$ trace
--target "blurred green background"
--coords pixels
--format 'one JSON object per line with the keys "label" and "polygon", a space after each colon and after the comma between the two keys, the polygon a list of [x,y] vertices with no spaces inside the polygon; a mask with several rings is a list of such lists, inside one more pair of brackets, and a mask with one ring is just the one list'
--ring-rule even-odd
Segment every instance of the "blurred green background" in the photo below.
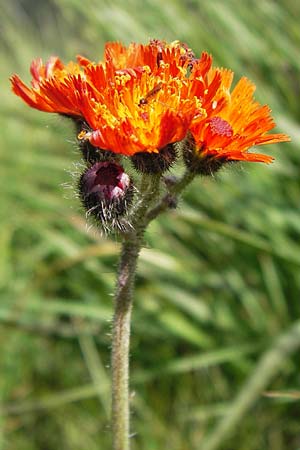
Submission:
{"label": "blurred green background", "polygon": [[[1,0],[0,59],[1,86],[0,245],[0,334],[1,450],[110,450],[109,409],[109,370],[112,297],[119,246],[116,241],[99,237],[94,230],[88,228],[72,187],[75,174],[80,172],[80,160],[71,124],[60,117],[31,110],[9,91],[8,77],[15,72],[29,82],[28,67],[33,58],[57,55],[67,62],[78,53],[100,60],[105,40],[146,41],[150,38],[185,41],[198,55],[203,49],[212,53],[217,65],[233,68],[237,78],[244,74],[257,84],[256,99],[271,106],[279,131],[290,134],[294,142],[266,148],[277,158],[273,165],[243,164],[228,168],[212,179],[197,179],[185,194],[177,211],[160,217],[149,229],[139,265],[132,331],[131,367],[132,373],[132,445],[134,450],[227,450],[300,450],[300,275],[300,150],[299,146],[300,86],[300,2],[292,0],[214,1],[188,0],[109,1],[99,0]],[[276,393],[266,397],[265,391]]]}

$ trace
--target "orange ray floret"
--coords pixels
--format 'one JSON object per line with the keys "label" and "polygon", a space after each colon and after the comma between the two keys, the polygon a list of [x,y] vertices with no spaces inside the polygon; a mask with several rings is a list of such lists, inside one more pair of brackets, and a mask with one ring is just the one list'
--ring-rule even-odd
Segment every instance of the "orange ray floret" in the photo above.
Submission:
{"label": "orange ray floret", "polygon": [[78,63],[87,69],[87,71],[104,66],[108,63],[112,67],[114,72],[128,70],[147,71],[156,75],[160,69],[164,71],[167,66],[172,75],[181,77],[186,75],[188,66],[195,60],[194,55],[191,50],[184,44],[178,41],[170,43],[158,40],[151,40],[147,45],[132,43],[127,47],[119,42],[109,42],[105,44],[104,59],[97,64],[80,55],[77,56]]}
{"label": "orange ray floret", "polygon": [[122,89],[124,81],[120,82],[117,78],[127,74],[128,78],[140,77],[143,72],[151,73],[155,76],[158,75],[163,77],[164,75],[185,78],[188,64],[188,49],[182,44],[175,42],[170,44],[160,41],[152,41],[147,45],[133,43],[126,47],[117,42],[107,43],[105,47],[104,61],[96,64],[81,56],[77,57],[78,62],[64,65],[59,58],[53,56],[44,65],[40,57],[31,63],[30,71],[32,76],[31,87],[27,86],[16,74],[11,77],[12,89],[14,93],[20,97],[31,107],[43,111],[64,114],[73,117],[85,117],[78,98],[79,94],[75,86],[78,86],[78,82],[84,84],[83,88],[92,91],[101,92],[108,87],[113,87],[117,89]]}
{"label": "orange ray floret", "polygon": [[79,76],[82,71],[78,64],[71,62],[67,65],[64,65],[59,58],[52,56],[44,65],[40,58],[33,61],[30,68],[32,79],[31,83],[32,87],[28,87],[16,74],[10,78],[13,92],[24,100],[30,107],[46,112],[59,113],[74,116],[80,116],[81,114],[76,95],[72,85],[72,81],[74,77]]}
{"label": "orange ray floret", "polygon": [[185,136],[192,119],[196,112],[205,116],[205,112],[201,108],[196,98],[189,95],[190,85],[188,80],[183,81],[167,76],[161,79],[145,72],[136,78],[132,77],[126,81],[121,90],[110,88],[98,93],[97,101],[91,99],[85,103],[85,117],[89,117],[88,123],[93,131],[81,134],[80,138],[89,139],[92,145],[129,156],[139,152],[157,153],[168,144],[182,140]]}
{"label": "orange ray floret", "polygon": [[[206,104],[207,117],[203,120],[194,120],[190,128],[191,133],[195,142],[196,152],[201,159],[207,157],[224,161],[232,161],[236,160],[245,161],[263,162],[268,163],[272,162],[273,157],[257,153],[247,153],[250,147],[259,145],[290,141],[290,138],[284,134],[268,134],[268,132],[274,128],[275,124],[270,114],[271,112],[268,106],[262,106],[252,98],[256,87],[247,78],[241,78],[231,93],[229,91],[232,79],[232,73],[221,69],[221,83],[214,96],[210,98],[211,107],[210,111]],[[211,76],[216,73],[216,69],[214,69]]]}
{"label": "orange ray floret", "polygon": [[[126,48],[118,44],[107,44],[104,63],[94,64],[82,57],[78,57],[78,64],[64,66],[58,58],[53,57],[44,65],[40,59],[34,61],[31,67],[32,87],[28,87],[15,74],[11,79],[14,92],[32,107],[43,111],[64,114],[80,120],[88,132],[85,137],[95,146],[127,155],[132,155],[139,152],[157,152],[166,145],[183,139],[194,115],[204,117],[205,113],[201,107],[201,102],[197,99],[192,87],[198,80],[188,80],[185,76],[188,63],[186,56],[187,50],[178,44],[168,45],[159,41],[145,46],[134,44]],[[125,62],[130,65],[124,66]]]}
{"label": "orange ray floret", "polygon": [[158,40],[152,40],[146,45],[132,43],[127,47],[117,42],[106,43],[103,61],[96,64],[79,55],[76,63],[71,62],[65,66],[58,57],[51,57],[44,65],[41,59],[34,60],[30,69],[32,77],[31,86],[27,86],[16,74],[11,77],[12,90],[30,106],[41,111],[63,114],[75,119],[84,128],[79,137],[97,147],[126,155],[133,155],[140,152],[156,153],[167,145],[184,139],[188,132],[193,138],[194,152],[200,159],[208,158],[225,162],[231,160],[240,160],[268,162],[273,161],[270,156],[253,153],[248,153],[249,148],[255,145],[289,141],[289,137],[283,134],[269,134],[275,125],[267,106],[262,106],[252,98],[256,86],[243,77],[231,92],[233,71],[212,67],[212,57],[204,52],[198,60],[186,45],[177,41],[170,43]]}

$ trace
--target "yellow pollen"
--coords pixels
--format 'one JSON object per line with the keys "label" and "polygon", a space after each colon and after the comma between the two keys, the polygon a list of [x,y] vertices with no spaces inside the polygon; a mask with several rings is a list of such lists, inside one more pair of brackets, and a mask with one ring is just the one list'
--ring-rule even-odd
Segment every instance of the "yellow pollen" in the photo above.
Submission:
{"label": "yellow pollen", "polygon": [[162,67],[164,69],[168,69],[170,67],[169,63],[166,63],[162,61],[160,63],[160,67]]}
{"label": "yellow pollen", "polygon": [[78,134],[77,138],[80,140],[88,140],[91,135],[91,133],[84,130],[83,130]]}
{"label": "yellow pollen", "polygon": [[123,86],[131,79],[130,75],[126,74],[124,74],[116,76],[116,82],[120,87],[120,85]]}
{"label": "yellow pollen", "polygon": [[151,73],[151,69],[148,65],[144,65],[146,66],[143,66],[143,70],[145,73],[150,74]]}

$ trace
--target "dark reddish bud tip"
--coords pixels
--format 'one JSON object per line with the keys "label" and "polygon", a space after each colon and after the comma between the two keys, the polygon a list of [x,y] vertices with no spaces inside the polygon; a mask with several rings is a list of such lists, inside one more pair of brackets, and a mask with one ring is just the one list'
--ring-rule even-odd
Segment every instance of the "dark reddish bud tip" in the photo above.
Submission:
{"label": "dark reddish bud tip", "polygon": [[124,171],[122,166],[110,161],[96,163],[84,172],[79,181],[79,191],[81,200],[89,215],[92,215],[102,222],[109,223],[125,214],[128,206],[131,202],[133,197],[133,184],[129,177]]}
{"label": "dark reddish bud tip", "polygon": [[173,144],[170,144],[160,150],[159,153],[155,153],[141,152],[137,153],[130,158],[136,170],[143,173],[150,174],[157,174],[162,173],[169,169],[175,161],[177,156],[175,148]]}

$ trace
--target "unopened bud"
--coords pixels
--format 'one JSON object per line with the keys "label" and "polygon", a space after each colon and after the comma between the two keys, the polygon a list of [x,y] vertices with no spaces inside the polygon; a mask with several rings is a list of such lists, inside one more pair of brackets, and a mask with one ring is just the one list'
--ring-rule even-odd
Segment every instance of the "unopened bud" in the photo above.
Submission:
{"label": "unopened bud", "polygon": [[108,224],[121,217],[125,214],[132,200],[134,192],[133,184],[130,178],[124,171],[123,166],[110,161],[97,162],[83,173],[79,181],[79,191],[82,202],[87,211],[88,215],[92,215],[103,224]]}

